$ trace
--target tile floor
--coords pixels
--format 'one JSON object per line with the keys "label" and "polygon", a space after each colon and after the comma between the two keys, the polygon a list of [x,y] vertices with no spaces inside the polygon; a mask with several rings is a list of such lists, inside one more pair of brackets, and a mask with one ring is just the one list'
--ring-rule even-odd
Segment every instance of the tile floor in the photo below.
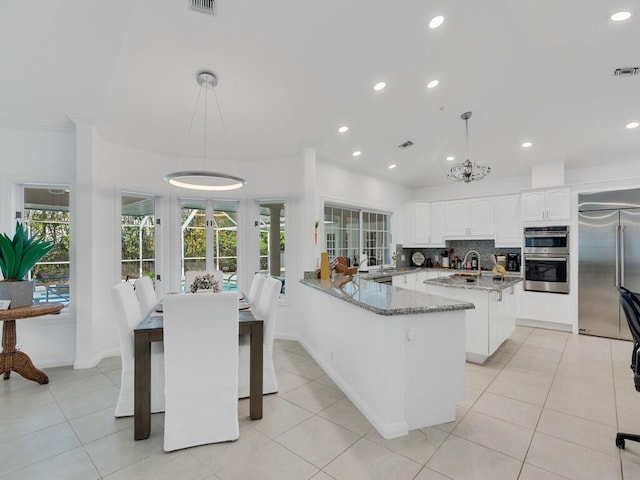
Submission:
{"label": "tile floor", "polygon": [[280,387],[279,394],[265,397],[263,420],[249,421],[247,400],[239,403],[240,439],[236,442],[204,446],[166,454],[162,451],[163,414],[154,415],[150,440],[134,442],[131,418],[113,419],[113,411],[118,392],[119,358],[106,359],[96,369],[78,370],[67,368],[49,369],[50,385],[41,387],[14,374],[9,381],[0,382],[0,479],[11,479],[170,479],[193,480],[270,479],[357,480],[361,479],[472,480],[640,479],[640,445],[628,441],[626,451],[615,448],[614,439],[618,426],[626,431],[640,432],[640,393],[635,392],[629,366],[631,343],[518,326],[515,333],[484,366],[467,364],[467,399],[457,407],[457,421],[412,432],[406,437],[384,441],[297,342],[277,341],[275,357]]}

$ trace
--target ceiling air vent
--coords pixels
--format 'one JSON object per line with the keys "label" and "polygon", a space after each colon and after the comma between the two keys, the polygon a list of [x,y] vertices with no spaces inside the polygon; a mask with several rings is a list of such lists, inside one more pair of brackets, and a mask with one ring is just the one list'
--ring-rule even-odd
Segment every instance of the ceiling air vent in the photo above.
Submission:
{"label": "ceiling air vent", "polygon": [[630,76],[634,76],[640,74],[640,67],[624,67],[622,68],[618,68],[614,70],[614,76],[626,77]]}
{"label": "ceiling air vent", "polygon": [[191,7],[196,10],[213,14],[215,11],[215,0],[191,0]]}
{"label": "ceiling air vent", "polygon": [[398,148],[403,149],[407,149],[411,147],[411,146],[415,143],[409,140],[405,142],[399,145],[398,144]]}

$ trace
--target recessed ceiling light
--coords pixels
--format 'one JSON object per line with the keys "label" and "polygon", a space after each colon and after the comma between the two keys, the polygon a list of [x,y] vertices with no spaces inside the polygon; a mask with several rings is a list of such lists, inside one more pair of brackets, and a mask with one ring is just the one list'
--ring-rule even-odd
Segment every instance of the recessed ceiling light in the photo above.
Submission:
{"label": "recessed ceiling light", "polygon": [[383,90],[386,86],[386,83],[384,82],[379,82],[374,85],[374,89],[375,91],[379,91]]}
{"label": "recessed ceiling light", "polygon": [[430,89],[435,88],[439,83],[439,81],[435,79],[427,83],[427,88]]}
{"label": "recessed ceiling light", "polygon": [[446,159],[447,161],[451,161],[455,160],[455,157],[453,156],[447,156]]}
{"label": "recessed ceiling light", "polygon": [[349,129],[349,127],[345,125],[338,127],[338,132],[341,133],[346,133]]}
{"label": "recessed ceiling light", "polygon": [[396,168],[397,165],[396,164],[392,164],[388,166],[388,169],[392,169]]}
{"label": "recessed ceiling light", "polygon": [[532,142],[524,142],[523,144],[522,142],[522,147],[527,148],[531,147],[532,146]]}
{"label": "recessed ceiling light", "polygon": [[614,21],[618,22],[626,20],[630,18],[631,17],[631,13],[626,11],[623,11],[615,13],[609,18]]}
{"label": "recessed ceiling light", "polygon": [[444,16],[439,15],[432,18],[429,23],[429,27],[432,29],[439,28],[437,27],[441,26],[444,20]]}
{"label": "recessed ceiling light", "polygon": [[353,158],[354,157],[357,157],[361,155],[363,153],[359,150],[357,150],[352,153]]}
{"label": "recessed ceiling light", "polygon": [[640,124],[639,122],[631,122],[626,125],[627,130],[628,129],[632,129],[637,128]]}

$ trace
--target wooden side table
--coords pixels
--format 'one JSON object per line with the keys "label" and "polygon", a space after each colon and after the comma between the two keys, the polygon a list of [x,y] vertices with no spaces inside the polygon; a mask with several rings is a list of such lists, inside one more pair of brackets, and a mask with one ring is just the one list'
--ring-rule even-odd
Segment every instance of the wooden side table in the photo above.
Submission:
{"label": "wooden side table", "polygon": [[54,313],[58,313],[65,306],[61,303],[41,303],[27,307],[5,310],[0,310],[0,321],[3,321],[2,346],[3,350],[0,354],[0,374],[4,374],[5,380],[10,378],[10,374],[13,370],[27,379],[35,381],[40,384],[47,384],[49,380],[46,374],[35,367],[28,355],[23,352],[16,350],[16,329],[15,320],[22,319],[31,318]]}

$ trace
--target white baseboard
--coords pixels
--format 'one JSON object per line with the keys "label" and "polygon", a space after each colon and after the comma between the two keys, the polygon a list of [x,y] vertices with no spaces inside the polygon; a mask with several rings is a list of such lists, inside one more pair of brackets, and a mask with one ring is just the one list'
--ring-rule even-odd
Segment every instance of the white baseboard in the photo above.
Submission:
{"label": "white baseboard", "polygon": [[573,331],[573,326],[570,324],[565,324],[561,323],[538,320],[527,319],[521,318],[516,318],[516,325],[523,326],[561,331],[572,333]]}

